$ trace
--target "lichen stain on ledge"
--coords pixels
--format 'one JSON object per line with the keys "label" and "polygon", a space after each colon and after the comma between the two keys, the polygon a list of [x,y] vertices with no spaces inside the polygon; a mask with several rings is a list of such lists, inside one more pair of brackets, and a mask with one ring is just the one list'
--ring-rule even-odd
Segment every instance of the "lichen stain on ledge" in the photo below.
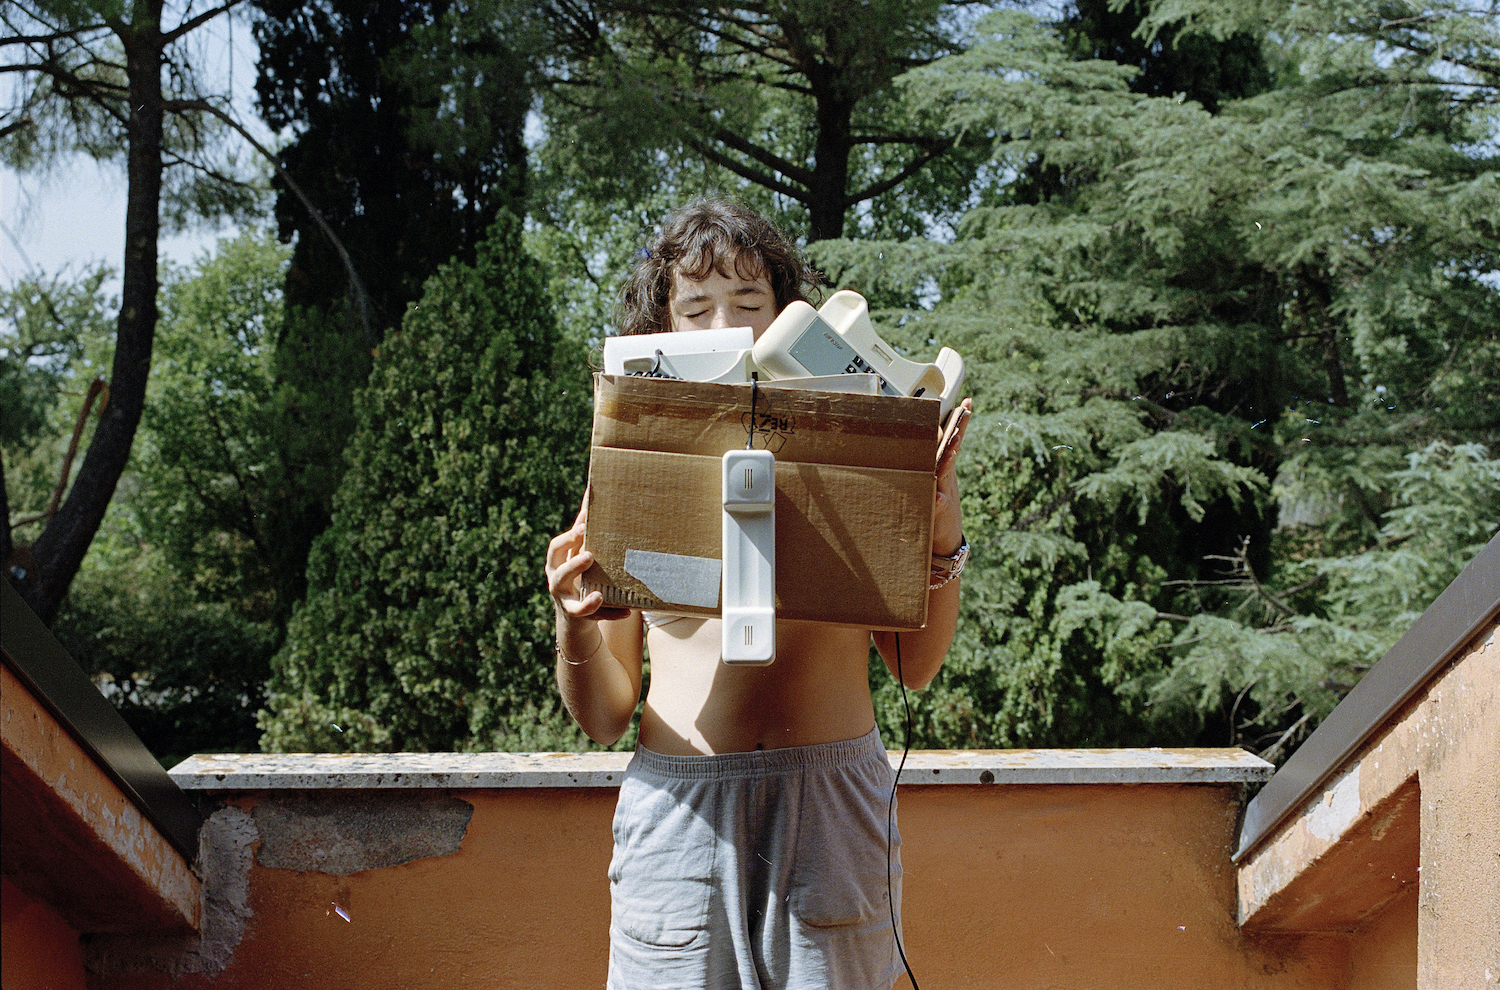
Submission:
{"label": "lichen stain on ledge", "polygon": [[263,796],[255,805],[252,812],[261,840],[256,859],[265,867],[323,873],[342,877],[361,871],[395,866],[421,859],[453,854],[459,850],[473,814],[474,806],[456,797],[438,793],[381,791],[360,793],[278,794]]}

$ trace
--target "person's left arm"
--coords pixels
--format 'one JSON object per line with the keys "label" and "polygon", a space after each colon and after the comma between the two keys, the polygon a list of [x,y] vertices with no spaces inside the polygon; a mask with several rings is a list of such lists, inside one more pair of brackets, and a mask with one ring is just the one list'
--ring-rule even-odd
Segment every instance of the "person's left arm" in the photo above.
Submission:
{"label": "person's left arm", "polygon": [[[955,632],[959,609],[961,577],[955,577],[939,588],[929,591],[927,624],[919,630],[905,630],[900,633],[900,657],[898,666],[895,631],[878,631],[873,633],[874,642],[887,666],[906,686],[919,689],[930,683],[942,666]],[[972,399],[965,399],[961,405],[965,418],[938,464],[933,524],[933,555],[952,556],[963,542],[962,521],[956,473],[957,456],[972,408]]]}

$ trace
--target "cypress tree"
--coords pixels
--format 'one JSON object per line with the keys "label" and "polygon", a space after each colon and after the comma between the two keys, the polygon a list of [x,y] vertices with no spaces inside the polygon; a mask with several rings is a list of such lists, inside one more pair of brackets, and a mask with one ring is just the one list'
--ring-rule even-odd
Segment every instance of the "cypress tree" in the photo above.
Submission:
{"label": "cypress tree", "polygon": [[308,597],[291,619],[286,644],[276,657],[261,726],[266,750],[407,751],[570,748],[580,740],[561,709],[552,681],[551,613],[541,569],[546,542],[572,520],[585,479],[589,406],[585,351],[559,331],[545,296],[539,266],[522,251],[519,222],[503,214],[470,263],[450,262],[428,281],[424,294],[378,351],[368,384],[356,397],[357,421],[330,528],[318,538],[308,566]]}

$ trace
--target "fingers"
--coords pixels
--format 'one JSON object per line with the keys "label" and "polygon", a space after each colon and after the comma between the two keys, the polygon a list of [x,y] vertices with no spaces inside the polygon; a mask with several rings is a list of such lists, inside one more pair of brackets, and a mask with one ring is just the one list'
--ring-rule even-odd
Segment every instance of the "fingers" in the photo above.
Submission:
{"label": "fingers", "polygon": [[593,554],[587,550],[577,552],[547,569],[549,591],[556,597],[573,594],[577,580],[593,563]]}
{"label": "fingers", "polygon": [[573,619],[597,618],[596,613],[600,611],[603,601],[603,594],[597,590],[580,597],[567,597],[553,596],[557,606],[566,617]]}
{"label": "fingers", "polygon": [[[579,597],[569,593],[553,593],[555,606],[567,619],[614,620],[627,618],[632,610],[627,608],[614,606],[605,606],[603,593],[595,589]],[[587,562],[578,568],[578,576],[592,563],[592,555],[586,553],[582,556]],[[574,558],[568,562],[570,566],[580,558]]]}
{"label": "fingers", "polygon": [[951,421],[946,431],[947,437],[939,457],[936,472],[939,477],[954,471],[959,450],[966,432],[973,407],[971,398],[965,398],[950,414]]}
{"label": "fingers", "polygon": [[628,617],[631,610],[617,607],[605,607],[602,593],[597,590],[581,595],[581,578],[595,562],[593,552],[582,548],[586,532],[587,510],[585,502],[571,528],[555,537],[549,543],[545,565],[548,588],[561,615],[573,619],[619,619]]}
{"label": "fingers", "polygon": [[938,462],[933,515],[934,553],[948,554],[962,542],[962,526],[956,467],[957,456],[972,412],[972,399],[966,399],[950,414],[958,420],[949,422],[948,435]]}
{"label": "fingers", "polygon": [[563,567],[581,551],[582,535],[574,530],[570,530],[553,538],[549,543],[544,563],[544,567],[550,588],[556,583],[555,576],[559,569]]}
{"label": "fingers", "polygon": [[578,598],[577,587],[579,577],[593,562],[592,554],[583,549],[586,526],[586,509],[580,509],[579,514],[571,528],[553,538],[549,543],[544,564],[549,592],[561,607],[570,598],[575,604]]}

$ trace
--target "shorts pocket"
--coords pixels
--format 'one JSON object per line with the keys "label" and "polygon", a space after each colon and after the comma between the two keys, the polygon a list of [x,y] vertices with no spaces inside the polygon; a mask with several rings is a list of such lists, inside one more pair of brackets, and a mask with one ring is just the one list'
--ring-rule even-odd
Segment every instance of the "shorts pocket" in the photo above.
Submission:
{"label": "shorts pocket", "polygon": [[816,813],[804,816],[789,902],[791,913],[801,924],[814,929],[848,928],[874,924],[889,927],[892,895],[899,907],[901,873],[899,832],[891,825],[888,874],[887,843],[887,812],[888,788],[882,793],[876,781],[845,780],[817,795],[804,794],[804,807],[816,807]]}
{"label": "shorts pocket", "polygon": [[612,925],[620,934],[647,945],[671,948],[684,948],[707,936],[717,846],[715,833],[689,799],[628,775],[622,786],[614,820],[614,850],[609,870]]}

